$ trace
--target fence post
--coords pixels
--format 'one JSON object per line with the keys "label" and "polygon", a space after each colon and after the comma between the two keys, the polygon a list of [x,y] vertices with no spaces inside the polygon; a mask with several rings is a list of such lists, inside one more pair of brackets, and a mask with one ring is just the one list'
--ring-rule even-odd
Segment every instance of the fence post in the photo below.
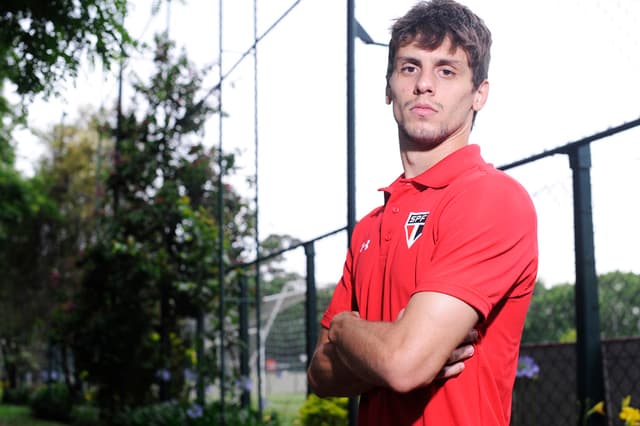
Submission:
{"label": "fence post", "polygon": [[598,291],[595,264],[590,173],[591,162],[590,147],[589,143],[574,148],[568,151],[570,164],[573,174],[574,230],[576,274],[575,301],[576,310],[577,352],[577,393],[581,410],[579,416],[581,425],[603,425],[605,419],[601,416],[592,416],[588,419],[584,419],[585,414],[589,407],[600,401],[604,401],[604,386],[600,331]]}
{"label": "fence post", "polygon": [[248,302],[247,279],[246,275],[240,275],[240,289],[239,312],[239,337],[241,342],[240,353],[240,369],[242,390],[241,397],[241,406],[247,409],[250,405],[250,399],[251,395],[248,385],[250,377],[249,358],[249,348],[250,344],[249,339],[249,325]]}
{"label": "fence post", "polygon": [[[305,324],[306,338],[306,367],[308,368],[313,355],[318,337],[317,328],[317,297],[315,277],[315,253],[314,242],[304,244],[306,260],[306,291],[305,306],[306,320]],[[307,396],[311,393],[310,386],[307,381]]]}

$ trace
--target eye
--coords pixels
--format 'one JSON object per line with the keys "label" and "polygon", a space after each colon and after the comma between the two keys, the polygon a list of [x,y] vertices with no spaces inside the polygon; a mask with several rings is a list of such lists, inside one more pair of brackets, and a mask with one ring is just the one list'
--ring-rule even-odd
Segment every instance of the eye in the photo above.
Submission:
{"label": "eye", "polygon": [[406,74],[410,74],[416,72],[418,69],[415,65],[411,64],[405,64],[400,67],[400,72]]}
{"label": "eye", "polygon": [[454,70],[449,68],[442,68],[438,71],[440,75],[446,78],[450,78],[455,76],[456,74]]}

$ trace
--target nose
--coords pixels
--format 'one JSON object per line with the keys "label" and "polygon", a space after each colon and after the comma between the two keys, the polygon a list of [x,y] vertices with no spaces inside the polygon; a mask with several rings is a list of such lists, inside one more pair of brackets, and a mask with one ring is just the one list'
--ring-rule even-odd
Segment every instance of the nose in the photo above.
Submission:
{"label": "nose", "polygon": [[422,71],[418,76],[415,87],[414,91],[416,95],[427,94],[432,94],[434,91],[434,83],[432,77],[429,73]]}

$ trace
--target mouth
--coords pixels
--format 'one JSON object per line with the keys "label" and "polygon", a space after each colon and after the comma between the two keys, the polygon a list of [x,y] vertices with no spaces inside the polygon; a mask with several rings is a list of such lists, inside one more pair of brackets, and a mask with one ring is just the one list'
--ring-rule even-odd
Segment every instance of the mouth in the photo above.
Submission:
{"label": "mouth", "polygon": [[429,104],[425,103],[417,103],[410,107],[409,110],[414,113],[420,116],[427,116],[435,114],[437,112],[436,108]]}

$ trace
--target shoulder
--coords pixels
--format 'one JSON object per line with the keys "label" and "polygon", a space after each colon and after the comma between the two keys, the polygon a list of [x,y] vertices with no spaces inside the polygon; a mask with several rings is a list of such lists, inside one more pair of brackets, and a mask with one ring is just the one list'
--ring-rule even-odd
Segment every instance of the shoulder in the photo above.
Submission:
{"label": "shoulder", "polygon": [[534,210],[533,202],[529,193],[523,185],[510,175],[487,164],[485,166],[476,168],[461,176],[450,185],[449,192],[450,198],[456,198],[467,199],[475,205],[479,203],[488,207],[514,207],[519,206],[523,209]]}
{"label": "shoulder", "polygon": [[502,171],[496,169],[492,167],[479,167],[464,174],[457,179],[446,189],[447,193],[437,211],[438,224],[448,229],[455,229],[459,232],[470,227],[477,232],[489,232],[496,237],[504,237],[506,232],[515,234],[528,233],[535,234],[537,227],[537,216],[534,204],[527,190],[516,180]]}

